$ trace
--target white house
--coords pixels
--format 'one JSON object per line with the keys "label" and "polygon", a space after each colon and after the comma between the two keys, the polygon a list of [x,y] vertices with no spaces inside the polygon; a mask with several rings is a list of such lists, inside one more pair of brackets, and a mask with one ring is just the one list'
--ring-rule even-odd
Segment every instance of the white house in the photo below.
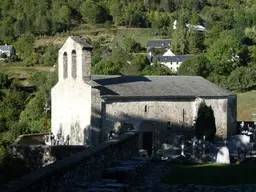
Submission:
{"label": "white house", "polygon": [[170,49],[166,49],[168,50],[162,55],[164,56],[158,56],[160,55],[154,56],[150,53],[149,53],[148,57],[151,63],[153,64],[154,61],[156,61],[163,65],[167,66],[168,68],[174,72],[177,72],[181,64],[186,60],[193,57],[193,55],[175,55]]}
{"label": "white house", "polygon": [[15,55],[15,50],[13,46],[12,45],[8,45],[6,44],[4,45],[0,45],[0,55],[4,53],[5,53],[7,57],[11,57],[11,56]]}

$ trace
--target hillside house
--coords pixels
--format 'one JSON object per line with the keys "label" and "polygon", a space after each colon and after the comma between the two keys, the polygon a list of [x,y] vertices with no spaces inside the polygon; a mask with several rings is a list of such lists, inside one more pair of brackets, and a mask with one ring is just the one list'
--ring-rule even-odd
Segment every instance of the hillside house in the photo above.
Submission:
{"label": "hillside house", "polygon": [[161,148],[162,143],[168,141],[170,133],[177,132],[184,134],[194,134],[193,126],[196,118],[199,104],[204,101],[214,109],[215,121],[217,130],[216,134],[218,138],[225,138],[236,133],[236,96],[235,94],[212,83],[201,77],[193,76],[129,76],[91,75],[91,57],[92,47],[79,37],[70,36],[59,51],[58,62],[58,83],[51,89],[51,104],[52,130],[53,134],[62,133],[63,137],[70,137],[70,144],[89,145],[95,145],[108,138],[108,133],[117,125],[122,125],[122,123],[131,124],[140,134],[139,147],[148,150],[157,149]]}
{"label": "hillside house", "polygon": [[154,56],[150,53],[148,54],[148,58],[152,64],[156,61],[163,65],[167,66],[171,71],[176,72],[177,72],[180,66],[184,61],[193,57],[193,55],[175,55],[170,49],[166,49],[168,50],[162,55],[164,56],[158,55]]}
{"label": "hillside house", "polygon": [[159,40],[148,40],[147,43],[146,47],[148,51],[150,48],[170,48],[171,42],[171,40],[169,39],[161,39]]}
{"label": "hillside house", "polygon": [[12,45],[8,45],[6,44],[4,45],[0,45],[0,55],[4,53],[5,53],[7,57],[11,57],[11,56],[15,55],[15,50],[13,46]]}

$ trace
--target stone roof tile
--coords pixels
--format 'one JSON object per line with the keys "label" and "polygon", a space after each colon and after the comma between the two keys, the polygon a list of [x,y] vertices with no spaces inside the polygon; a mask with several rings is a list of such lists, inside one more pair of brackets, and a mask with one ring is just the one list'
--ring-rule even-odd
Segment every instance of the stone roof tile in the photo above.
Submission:
{"label": "stone roof tile", "polygon": [[223,96],[234,95],[234,93],[217,85],[212,83],[204,78],[197,76],[120,76],[98,75],[92,75],[91,80],[97,83],[95,87],[101,89],[101,96],[113,96],[136,97],[183,97],[189,97],[187,96],[196,97],[202,97]]}

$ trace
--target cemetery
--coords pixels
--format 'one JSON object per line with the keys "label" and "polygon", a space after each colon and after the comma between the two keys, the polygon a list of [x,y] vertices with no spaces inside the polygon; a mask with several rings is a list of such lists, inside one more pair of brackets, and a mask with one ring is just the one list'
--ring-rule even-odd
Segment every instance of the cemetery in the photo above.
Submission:
{"label": "cemetery", "polygon": [[190,139],[186,139],[184,135],[177,135],[173,134],[173,144],[163,144],[163,150],[158,154],[161,159],[166,161],[171,168],[170,173],[165,176],[164,181],[169,184],[189,184],[212,185],[216,185],[221,186],[226,185],[255,184],[254,175],[256,168],[256,122],[252,125],[241,122],[237,131],[238,134],[223,141],[207,141],[206,136],[198,140],[196,136]]}

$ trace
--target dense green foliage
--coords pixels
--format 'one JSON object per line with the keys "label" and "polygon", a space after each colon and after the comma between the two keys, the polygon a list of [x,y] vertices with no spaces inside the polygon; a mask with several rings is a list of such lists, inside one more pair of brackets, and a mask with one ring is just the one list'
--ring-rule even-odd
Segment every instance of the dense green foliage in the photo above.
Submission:
{"label": "dense green foliage", "polygon": [[[18,58],[21,59],[25,66],[31,66],[39,64],[46,66],[50,66],[54,65],[56,52],[57,48],[53,46],[48,47],[41,47],[37,50],[34,50],[34,36],[43,35],[52,35],[65,32],[81,24],[96,24],[107,23],[113,26],[140,27],[150,28],[152,35],[161,35],[172,40],[171,47],[172,51],[177,54],[195,54],[200,56],[185,62],[178,72],[181,75],[200,75],[215,83],[219,84],[229,89],[246,91],[254,88],[254,77],[248,82],[229,83],[233,79],[240,78],[241,73],[237,73],[239,67],[251,67],[250,70],[242,71],[243,75],[253,77],[255,76],[255,70],[251,70],[256,67],[256,15],[255,17],[256,6],[256,2],[243,0],[237,1],[230,0],[224,1],[200,0],[196,1],[190,0],[183,1],[171,0],[133,0],[84,0],[80,1],[74,0],[41,0],[37,1],[27,0],[2,0],[0,3],[0,42],[5,43],[13,43],[17,51]],[[148,69],[143,72],[142,68],[131,64],[131,69],[122,61],[113,61],[114,56],[113,52],[106,55],[106,50],[95,50],[93,58],[94,72],[105,74],[146,74],[145,71],[152,75],[152,70]],[[117,53],[123,59],[128,57],[127,54],[142,52],[141,45],[131,38],[127,38],[123,40],[123,45],[116,45],[122,49],[123,54]],[[185,26],[188,23],[192,25],[202,25],[207,29],[203,32]],[[164,50],[152,50],[152,54],[162,54]],[[96,48],[99,49],[101,41],[99,41]],[[166,70],[161,70],[164,75]],[[132,55],[128,61],[132,61]],[[171,74],[170,70],[167,74]]]}
{"label": "dense green foliage", "polygon": [[[56,82],[56,72],[52,73],[43,73],[35,72],[31,77],[30,81],[36,85],[37,91],[33,93],[27,93],[25,89],[14,79],[9,79],[8,76],[2,73],[0,75],[0,91],[1,95],[0,100],[0,179],[0,185],[1,183],[18,176],[25,172],[29,171],[28,167],[20,160],[15,158],[11,155],[9,150],[9,146],[19,135],[23,134],[45,132],[49,132],[50,128],[49,126],[47,131],[45,128],[45,119],[46,115],[44,111],[44,107],[45,103],[50,104],[50,90]],[[49,114],[48,115],[48,122],[49,120]]]}

